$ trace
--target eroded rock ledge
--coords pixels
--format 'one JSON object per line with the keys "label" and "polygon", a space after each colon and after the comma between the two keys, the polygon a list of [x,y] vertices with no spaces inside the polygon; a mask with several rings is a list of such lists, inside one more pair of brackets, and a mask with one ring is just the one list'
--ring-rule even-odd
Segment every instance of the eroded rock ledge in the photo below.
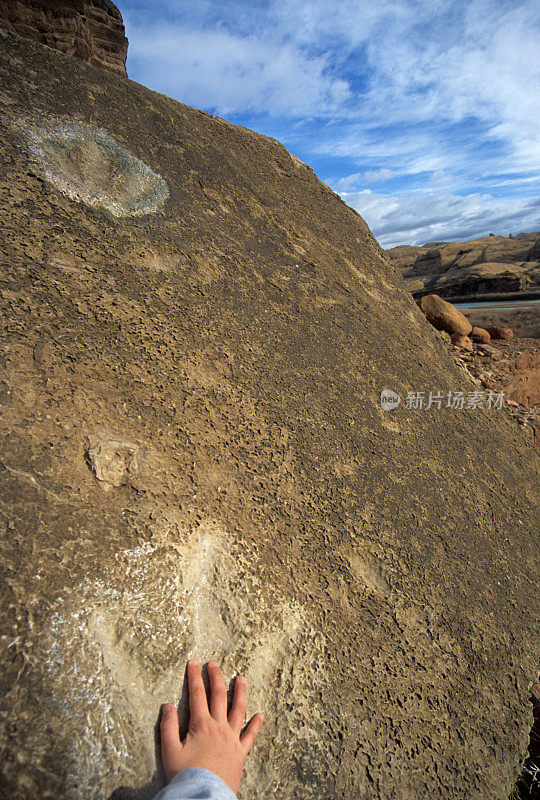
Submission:
{"label": "eroded rock ledge", "polygon": [[96,66],[116,72],[127,74],[125,66],[128,44],[121,14],[117,7],[109,0],[0,0],[0,27]]}

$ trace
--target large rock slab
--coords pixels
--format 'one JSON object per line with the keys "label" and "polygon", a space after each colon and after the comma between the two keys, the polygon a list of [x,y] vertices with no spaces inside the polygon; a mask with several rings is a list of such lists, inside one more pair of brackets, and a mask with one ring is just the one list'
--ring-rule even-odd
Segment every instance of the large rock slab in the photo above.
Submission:
{"label": "large rock slab", "polygon": [[[2,484],[0,553],[4,588],[0,602],[2,788],[10,799],[144,797],[157,786],[153,729],[160,702],[181,699],[185,658],[220,661],[228,677],[241,669],[251,685],[250,712],[265,711],[266,725],[248,762],[242,797],[317,800],[349,798],[507,798],[525,754],[532,717],[527,693],[537,666],[537,485],[532,479],[539,459],[514,422],[498,410],[449,408],[439,399],[428,409],[404,402],[408,393],[475,391],[388,264],[362,219],[277,142],[199,112],[116,76],[10,35],[0,37],[2,285],[0,480]],[[380,394],[386,388],[402,399],[389,412],[381,409]],[[35,146],[37,131],[46,131],[48,146]],[[47,159],[55,148],[60,161],[47,171]],[[74,145],[63,131],[84,132]],[[100,146],[111,155],[102,166]]]}

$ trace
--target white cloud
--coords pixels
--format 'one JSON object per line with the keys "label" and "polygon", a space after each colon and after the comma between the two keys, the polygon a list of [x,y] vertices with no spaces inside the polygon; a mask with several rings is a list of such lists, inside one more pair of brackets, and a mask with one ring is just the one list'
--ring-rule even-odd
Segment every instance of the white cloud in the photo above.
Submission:
{"label": "white cloud", "polygon": [[223,115],[229,115],[247,111],[300,117],[316,113],[335,114],[350,94],[347,81],[327,74],[328,59],[325,55],[310,56],[292,44],[256,35],[243,35],[222,29],[191,30],[175,25],[148,28],[135,24],[130,27],[130,44],[139,68],[144,67],[146,85],[166,91],[187,104],[212,109]]}
{"label": "white cloud", "polygon": [[340,179],[334,184],[334,187],[337,192],[348,191],[365,183],[374,183],[388,180],[393,177],[394,172],[388,168],[384,168],[379,170],[369,170],[363,173],[357,172]]}
{"label": "white cloud", "polygon": [[442,191],[423,194],[409,193],[391,197],[374,193],[368,189],[354,193],[341,193],[345,202],[361,214],[382,246],[388,248],[405,242],[411,244],[422,244],[428,241],[441,241],[466,240],[490,233],[518,233],[522,231],[537,229],[539,222],[539,202],[516,199],[499,199],[479,193],[462,196]]}
{"label": "white cloud", "polygon": [[437,185],[441,186],[451,184],[453,181],[453,177],[443,170],[436,170],[430,175],[429,179],[431,183]]}
{"label": "white cloud", "polygon": [[[540,4],[534,0],[270,0],[262,4],[239,0],[223,3],[216,0],[155,0],[150,9],[147,0],[122,0],[130,46],[128,68],[135,78],[188,104],[218,113],[264,130],[257,114],[278,120],[286,144],[308,162],[314,158],[332,165],[325,173],[338,174],[333,187],[361,205],[359,209],[385,242],[446,238],[462,238],[488,229],[515,230],[511,220],[520,219],[520,229],[540,227],[539,217],[528,200],[540,166],[540,104],[537,99],[540,82]],[[369,184],[391,179],[397,197],[359,191]],[[345,163],[344,178],[332,164]]]}

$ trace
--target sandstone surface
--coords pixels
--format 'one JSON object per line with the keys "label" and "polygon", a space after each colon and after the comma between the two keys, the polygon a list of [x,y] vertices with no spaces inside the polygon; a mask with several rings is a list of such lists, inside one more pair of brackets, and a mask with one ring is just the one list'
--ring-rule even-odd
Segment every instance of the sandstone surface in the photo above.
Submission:
{"label": "sandstone surface", "polygon": [[110,0],[0,0],[0,28],[7,30],[55,49],[93,65],[117,72],[126,74],[125,66],[128,44],[120,11]]}
{"label": "sandstone surface", "polygon": [[[277,793],[284,800],[507,798],[526,754],[532,717],[528,694],[538,666],[537,453],[503,411],[407,407],[407,393],[472,391],[476,388],[424,317],[360,217],[278,142],[196,111],[115,75],[7,33],[0,37],[2,276],[0,495],[1,632],[0,721],[2,793],[13,800],[143,798],[159,785],[153,729],[161,701],[178,701],[184,714],[183,673],[186,657],[219,661],[228,677],[241,670],[251,686],[249,712],[265,711],[266,724],[248,761],[241,799],[261,800]],[[380,394],[390,388],[404,400],[392,411],[381,410]]]}
{"label": "sandstone surface", "polygon": [[505,408],[516,420],[521,429],[530,440],[540,447],[540,343],[539,339],[515,338],[508,340],[497,340],[495,346],[483,344],[475,344],[472,351],[462,350],[455,354],[456,360],[462,363],[484,390],[503,394]]}

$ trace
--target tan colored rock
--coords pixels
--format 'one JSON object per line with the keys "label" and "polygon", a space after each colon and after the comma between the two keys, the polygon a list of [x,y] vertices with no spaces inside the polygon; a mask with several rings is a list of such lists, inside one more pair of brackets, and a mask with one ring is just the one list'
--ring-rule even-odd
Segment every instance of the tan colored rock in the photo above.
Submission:
{"label": "tan colored rock", "polygon": [[505,326],[499,325],[493,326],[487,326],[486,329],[492,339],[497,340],[507,340],[513,338],[513,332],[511,328]]}
{"label": "tan colored rock", "polygon": [[128,44],[120,10],[109,0],[0,0],[0,28],[13,32],[19,35],[48,46],[95,66],[101,67],[111,71],[126,74],[125,66]]}
{"label": "tan colored rock", "polygon": [[523,233],[515,237],[489,236],[466,242],[447,242],[431,243],[421,246],[399,246],[385,251],[386,257],[401,271],[411,292],[419,292],[419,282],[429,291],[449,299],[455,298],[490,297],[512,293],[514,298],[521,293],[525,299],[533,291],[537,292],[540,286],[540,231]]}
{"label": "tan colored rock", "polygon": [[489,344],[491,337],[488,331],[482,328],[473,325],[470,335],[470,339],[475,343]]}
{"label": "tan colored rock", "polygon": [[[186,725],[182,681],[187,657],[219,661],[227,678],[244,673],[249,685],[248,714],[266,712],[265,726],[248,758],[240,800],[342,800],[508,798],[528,745],[531,720],[527,693],[540,664],[539,639],[531,634],[538,620],[537,561],[538,456],[509,415],[446,407],[448,395],[475,386],[421,322],[412,299],[392,272],[364,221],[279,143],[10,33],[0,36],[1,177],[0,482],[0,781],[2,796],[15,800],[100,800],[155,796],[158,786],[154,730],[161,702],[178,702]],[[36,125],[50,133],[48,170],[36,155]],[[385,412],[379,399],[385,389],[400,395],[401,403]],[[74,127],[87,132],[72,151],[68,134]],[[409,392],[422,392],[423,407],[406,402]]]}
{"label": "tan colored rock", "polygon": [[138,471],[137,459],[138,445],[112,438],[103,440],[98,437],[90,437],[90,445],[88,449],[88,458],[90,466],[97,479],[108,486],[118,487],[126,483],[131,475]]}
{"label": "tan colored rock", "polygon": [[473,350],[473,344],[470,338],[463,334],[457,333],[451,334],[451,341],[454,346],[469,350]]}
{"label": "tan colored rock", "polygon": [[436,295],[427,295],[421,298],[419,307],[425,315],[427,320],[437,329],[445,331],[451,335],[456,333],[458,334],[467,335],[472,331],[472,326],[465,316],[451,304]]}
{"label": "tan colored rock", "polygon": [[540,406],[540,354],[523,354],[514,361],[510,366],[510,370],[512,374],[512,380],[508,382],[506,390],[507,396],[516,401],[522,405],[531,407],[536,406]]}
{"label": "tan colored rock", "polygon": [[478,345],[479,351],[492,358],[495,360],[501,359],[502,355],[500,349],[494,347],[490,344],[482,344],[484,343]]}

